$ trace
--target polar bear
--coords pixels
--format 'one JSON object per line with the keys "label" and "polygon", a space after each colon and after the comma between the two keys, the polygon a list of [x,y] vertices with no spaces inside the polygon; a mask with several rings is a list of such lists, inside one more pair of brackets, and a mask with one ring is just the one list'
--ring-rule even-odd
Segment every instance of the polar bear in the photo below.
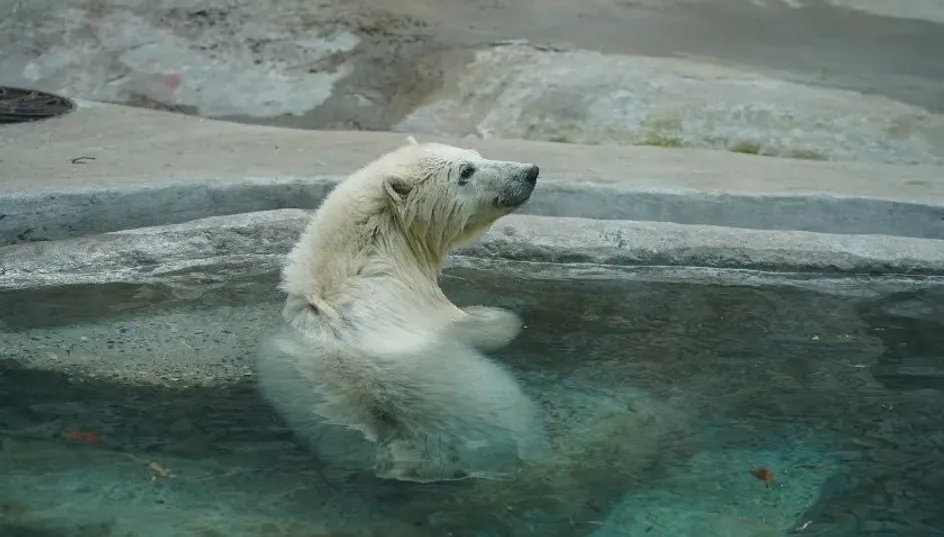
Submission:
{"label": "polar bear", "polygon": [[534,164],[484,159],[477,151],[433,143],[418,143],[410,137],[409,143],[377,159],[341,182],[324,200],[287,259],[279,288],[288,295],[283,309],[284,329],[264,344],[256,365],[262,392],[302,437],[310,441],[325,463],[353,472],[371,465],[378,477],[422,482],[473,477],[497,478],[514,471],[518,463],[543,453],[546,443],[540,412],[509,371],[482,354],[506,346],[521,330],[521,320],[511,311],[482,306],[460,308],[451,303],[438,286],[438,275],[448,251],[485,233],[495,221],[529,201],[540,171]]}

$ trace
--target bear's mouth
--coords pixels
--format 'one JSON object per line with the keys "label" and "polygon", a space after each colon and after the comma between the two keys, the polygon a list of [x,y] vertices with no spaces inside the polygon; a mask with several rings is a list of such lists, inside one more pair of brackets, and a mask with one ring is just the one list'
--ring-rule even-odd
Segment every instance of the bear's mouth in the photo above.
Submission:
{"label": "bear's mouth", "polygon": [[530,185],[524,185],[516,184],[504,190],[496,199],[496,206],[501,209],[511,210],[519,208],[529,200],[533,191],[534,187]]}

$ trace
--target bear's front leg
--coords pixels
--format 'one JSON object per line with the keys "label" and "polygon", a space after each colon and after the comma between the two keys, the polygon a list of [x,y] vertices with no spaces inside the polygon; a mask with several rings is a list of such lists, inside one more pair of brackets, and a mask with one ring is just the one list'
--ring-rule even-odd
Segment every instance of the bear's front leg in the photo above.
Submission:
{"label": "bear's front leg", "polygon": [[483,306],[473,306],[461,309],[462,315],[451,323],[448,332],[450,337],[483,351],[495,351],[509,344],[521,331],[522,323],[519,317],[514,313],[506,309]]}

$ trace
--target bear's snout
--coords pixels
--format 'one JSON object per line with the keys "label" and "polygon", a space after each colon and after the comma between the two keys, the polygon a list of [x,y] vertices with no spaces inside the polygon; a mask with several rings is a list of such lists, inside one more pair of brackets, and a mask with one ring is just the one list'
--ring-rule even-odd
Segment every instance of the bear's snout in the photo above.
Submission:
{"label": "bear's snout", "polygon": [[524,169],[524,180],[527,181],[529,185],[534,186],[538,181],[538,176],[541,172],[541,168],[539,168],[533,164]]}
{"label": "bear's snout", "polygon": [[532,164],[528,164],[519,167],[514,174],[509,176],[510,180],[504,187],[496,202],[499,207],[507,209],[514,209],[524,204],[530,197],[535,187],[539,174],[540,170],[538,166]]}

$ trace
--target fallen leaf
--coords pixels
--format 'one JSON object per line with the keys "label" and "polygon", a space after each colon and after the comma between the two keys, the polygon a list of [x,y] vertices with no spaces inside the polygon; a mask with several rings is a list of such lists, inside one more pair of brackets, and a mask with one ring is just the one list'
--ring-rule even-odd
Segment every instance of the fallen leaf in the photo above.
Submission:
{"label": "fallen leaf", "polygon": [[66,434],[68,438],[74,441],[91,444],[100,444],[102,441],[102,436],[97,433],[78,430],[67,430]]}
{"label": "fallen leaf", "polygon": [[773,482],[774,474],[773,472],[764,467],[758,467],[750,470],[750,474],[759,480],[764,481],[766,489]]}

